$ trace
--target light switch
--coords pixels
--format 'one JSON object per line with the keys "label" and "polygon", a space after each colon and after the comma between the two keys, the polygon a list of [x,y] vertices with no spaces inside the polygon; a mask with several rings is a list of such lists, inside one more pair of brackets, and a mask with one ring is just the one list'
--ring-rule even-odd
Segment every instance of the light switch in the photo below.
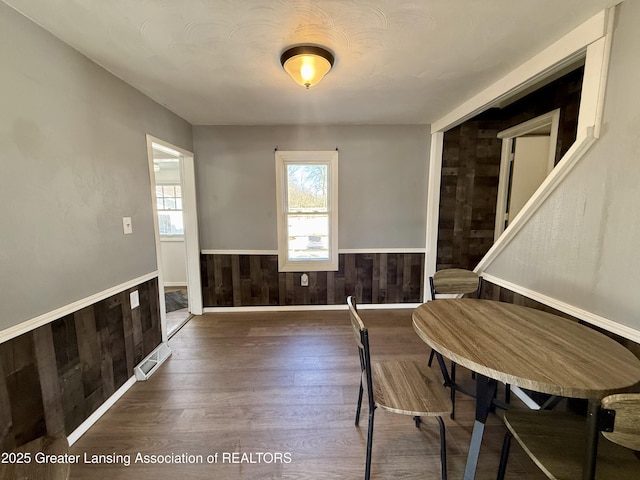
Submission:
{"label": "light switch", "polygon": [[135,308],[139,307],[140,303],[139,302],[139,293],[137,290],[130,293],[130,305],[132,310]]}
{"label": "light switch", "polygon": [[132,222],[131,217],[124,217],[122,218],[123,226],[123,232],[125,235],[128,234],[132,234]]}

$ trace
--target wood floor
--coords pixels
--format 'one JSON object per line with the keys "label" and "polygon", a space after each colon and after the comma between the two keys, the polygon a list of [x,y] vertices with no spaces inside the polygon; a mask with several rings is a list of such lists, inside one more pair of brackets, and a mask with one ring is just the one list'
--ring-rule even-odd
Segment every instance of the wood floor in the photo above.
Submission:
{"label": "wood floor", "polygon": [[[71,454],[80,455],[80,463],[71,467],[71,479],[219,479],[223,480],[276,479],[363,479],[367,428],[367,410],[364,404],[360,428],[353,426],[360,370],[357,352],[346,311],[332,312],[240,313],[195,316],[169,342],[174,355],[147,381],[135,384],[71,449]],[[412,418],[379,410],[376,414],[373,448],[372,479],[440,479],[439,436],[436,421],[428,418],[417,430]],[[360,311],[370,331],[373,360],[401,356],[427,360],[429,351],[411,328],[411,310]],[[462,478],[473,421],[473,399],[458,396],[456,421],[446,419],[449,479]],[[477,479],[494,479],[505,427],[495,415],[488,421],[478,469]],[[513,442],[507,479],[540,479],[545,478]],[[137,455],[167,456],[189,463],[157,464],[135,463]],[[458,377],[471,386],[470,374],[460,367]],[[98,464],[87,463],[97,455]]]}

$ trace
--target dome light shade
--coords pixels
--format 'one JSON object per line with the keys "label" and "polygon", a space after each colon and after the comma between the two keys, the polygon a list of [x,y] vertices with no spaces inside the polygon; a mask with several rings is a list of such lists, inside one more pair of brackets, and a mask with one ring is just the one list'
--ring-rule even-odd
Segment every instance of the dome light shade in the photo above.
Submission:
{"label": "dome light shade", "polygon": [[297,46],[289,48],[282,53],[281,58],[281,63],[284,70],[292,77],[294,81],[307,89],[317,84],[332,68],[334,61],[334,55],[325,49],[317,46]]}

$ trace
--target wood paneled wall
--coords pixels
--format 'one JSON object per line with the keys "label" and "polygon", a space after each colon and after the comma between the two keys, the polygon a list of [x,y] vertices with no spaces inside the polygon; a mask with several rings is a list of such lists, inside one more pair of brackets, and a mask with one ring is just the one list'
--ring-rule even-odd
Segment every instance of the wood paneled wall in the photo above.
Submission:
{"label": "wood paneled wall", "polygon": [[556,164],[575,141],[583,74],[583,68],[579,68],[544,87],[501,109],[491,109],[446,132],[444,137],[438,236],[437,269],[450,268],[462,268],[473,269],[493,245],[502,140],[497,138],[497,133],[560,107],[560,120],[556,158]]}
{"label": "wood paneled wall", "polygon": [[[161,332],[157,278],[144,283],[0,344],[0,447],[5,451],[28,442],[44,434],[71,433],[132,376],[134,367],[161,343]],[[139,291],[140,306],[131,311],[129,293]]]}
{"label": "wood paneled wall", "polygon": [[497,197],[502,141],[496,137],[501,128],[501,122],[477,121],[468,121],[445,134],[444,143],[440,198],[437,261],[437,270],[448,268],[462,268],[473,269],[493,244],[495,225],[495,214]]}
{"label": "wood paneled wall", "polygon": [[350,253],[339,255],[339,270],[334,272],[307,272],[309,279],[309,287],[300,286],[300,273],[278,273],[277,255],[201,254],[201,271],[204,307],[226,306],[330,305],[345,303],[346,296],[355,294],[359,303],[414,303],[422,301],[423,289],[424,253]]}

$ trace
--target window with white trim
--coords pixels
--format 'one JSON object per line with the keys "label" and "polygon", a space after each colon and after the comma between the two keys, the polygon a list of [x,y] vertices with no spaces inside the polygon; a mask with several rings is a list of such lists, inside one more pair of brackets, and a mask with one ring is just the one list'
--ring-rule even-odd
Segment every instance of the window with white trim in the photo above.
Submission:
{"label": "window with white trim", "polygon": [[184,235],[182,204],[182,190],[180,185],[156,185],[156,197],[159,229],[160,236],[180,236]]}
{"label": "window with white trim", "polygon": [[300,272],[309,271],[327,271],[338,270],[338,151],[276,151],[277,220],[278,236],[279,270]]}

